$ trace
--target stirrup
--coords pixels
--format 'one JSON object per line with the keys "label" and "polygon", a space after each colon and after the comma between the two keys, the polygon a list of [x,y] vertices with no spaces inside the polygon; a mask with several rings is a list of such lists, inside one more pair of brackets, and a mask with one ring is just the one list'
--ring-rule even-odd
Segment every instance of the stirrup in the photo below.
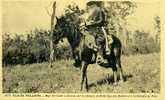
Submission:
{"label": "stirrup", "polygon": [[105,50],[105,54],[108,55],[110,55],[111,51],[109,48],[106,48]]}
{"label": "stirrup", "polygon": [[105,53],[106,51],[106,55],[110,55],[111,51],[110,53],[110,50],[106,50]]}

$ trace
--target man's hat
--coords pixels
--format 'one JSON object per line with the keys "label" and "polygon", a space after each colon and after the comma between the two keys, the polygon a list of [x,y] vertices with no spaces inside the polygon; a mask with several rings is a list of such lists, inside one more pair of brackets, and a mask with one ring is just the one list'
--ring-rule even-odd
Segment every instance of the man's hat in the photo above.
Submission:
{"label": "man's hat", "polygon": [[100,7],[101,7],[101,6],[103,2],[101,1],[89,1],[88,3],[87,1],[87,6],[96,5]]}

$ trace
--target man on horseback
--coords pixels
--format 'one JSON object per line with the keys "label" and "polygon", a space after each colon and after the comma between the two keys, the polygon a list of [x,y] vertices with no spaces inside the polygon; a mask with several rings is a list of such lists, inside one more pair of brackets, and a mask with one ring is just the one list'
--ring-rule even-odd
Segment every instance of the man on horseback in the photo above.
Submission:
{"label": "man on horseback", "polygon": [[[77,16],[77,13],[75,16],[74,10],[68,11],[70,12],[64,15],[66,16],[62,16],[59,18],[57,18],[57,23],[55,27],[55,41],[58,43],[59,40],[63,38],[67,38],[70,45],[72,49],[73,57],[75,61],[75,65],[80,67],[81,69],[81,89],[82,91],[84,85],[83,85],[85,82],[85,87],[87,91],[88,89],[88,84],[87,69],[89,64],[92,64],[97,63],[102,66],[104,66],[107,68],[112,68],[113,72],[114,80],[114,84],[117,84],[117,73],[118,69],[120,73],[120,80],[123,81],[123,74],[120,57],[121,59],[121,51],[122,45],[120,41],[116,36],[112,35],[108,35],[106,31],[106,14],[104,10],[101,6],[101,1],[100,3],[93,1],[87,2],[88,10],[89,17],[85,20],[81,16]],[[105,64],[101,61],[96,59],[100,58],[99,57],[106,59],[108,63]],[[78,14],[80,13],[80,15],[82,14],[81,10]],[[111,38],[111,41],[107,40]],[[96,46],[96,50],[92,49],[95,48]],[[84,22],[86,23],[82,23],[82,22],[86,21]],[[98,48],[99,50],[99,52],[98,53]],[[78,18],[78,20],[75,19]],[[110,47],[107,46],[109,45]],[[102,57],[104,54],[103,58]]]}
{"label": "man on horseback", "polygon": [[107,38],[108,37],[107,32],[107,28],[106,30],[107,24],[107,16],[105,11],[106,10],[102,8],[102,3],[97,1],[98,2],[94,1],[91,1],[87,3],[87,9],[88,17],[86,19],[85,24],[88,32],[91,33],[92,33],[92,36],[93,34],[96,40],[96,43],[98,47],[99,51],[98,52],[97,60],[103,61],[101,60],[103,60],[102,55],[103,57],[103,50],[101,49],[105,48],[105,53],[106,55],[110,55],[110,48],[108,46],[109,43],[107,42],[109,42]]}

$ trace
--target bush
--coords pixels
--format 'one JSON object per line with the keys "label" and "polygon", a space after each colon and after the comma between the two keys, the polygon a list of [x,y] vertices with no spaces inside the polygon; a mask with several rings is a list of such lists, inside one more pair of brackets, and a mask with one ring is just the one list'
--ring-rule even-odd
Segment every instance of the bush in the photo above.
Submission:
{"label": "bush", "polygon": [[[40,30],[37,29],[33,31],[32,30],[31,34],[26,35],[15,35],[14,37],[10,37],[12,36],[8,34],[3,34],[3,64],[27,64],[44,62],[49,60],[50,49],[49,40],[49,33],[48,31]],[[133,34],[133,38],[132,38],[128,40],[128,43],[125,47],[124,45],[122,50],[124,55],[130,55],[139,53],[141,54],[145,54],[149,53],[158,52],[160,51],[160,44],[157,44],[153,38],[149,36],[149,33],[146,33],[142,31],[137,31]],[[71,49],[68,45],[62,46],[62,45],[55,48],[54,47],[55,53],[54,51],[54,56],[56,60],[61,59],[68,59],[72,57]]]}
{"label": "bush", "polygon": [[155,39],[154,41],[154,38],[149,35],[149,33],[146,33],[142,31],[137,31],[133,34],[133,38],[129,40],[128,44],[125,46],[124,45],[122,52],[123,50],[123,54],[127,55],[134,54],[138,54],[136,53],[142,54],[146,54],[155,52],[159,52],[160,50],[160,44],[157,43]]}
{"label": "bush", "polygon": [[[26,35],[26,37],[22,35],[16,35],[13,37],[10,36],[8,32],[8,35],[7,33],[3,34],[3,64],[23,64],[38,63],[46,61],[50,60],[49,59],[50,50],[49,43],[49,32],[47,31],[35,29],[31,34]],[[67,59],[69,55],[69,57],[71,56],[70,53],[69,47],[63,47],[59,48],[54,48],[55,50],[55,58],[58,59]],[[67,58],[65,57],[67,56]]]}

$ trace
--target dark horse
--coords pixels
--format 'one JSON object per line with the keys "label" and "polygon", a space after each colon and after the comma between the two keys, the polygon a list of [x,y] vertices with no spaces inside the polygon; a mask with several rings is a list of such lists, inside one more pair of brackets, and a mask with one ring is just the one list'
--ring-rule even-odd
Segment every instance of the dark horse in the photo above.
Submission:
{"label": "dark horse", "polygon": [[[85,80],[85,87],[88,92],[88,83],[87,72],[87,68],[89,64],[93,64],[95,63],[95,59],[97,55],[97,50],[95,49],[91,49],[95,47],[95,45],[92,45],[91,48],[90,47],[90,46],[87,46],[88,44],[84,42],[87,41],[83,38],[86,36],[82,35],[82,34],[80,30],[76,25],[71,23],[71,22],[66,20],[66,17],[59,17],[61,18],[56,18],[57,20],[57,22],[55,26],[54,35],[54,43],[58,43],[59,40],[65,37],[66,39],[67,37],[69,44],[70,42],[71,49],[72,47],[73,56],[76,62],[78,62],[79,61],[81,65],[81,73],[82,71],[81,78],[81,90],[83,89],[84,85],[83,85]],[[123,73],[120,59],[121,55],[121,50],[122,46],[120,41],[116,36],[112,35],[113,42],[111,45],[111,54],[108,56],[107,57],[104,53],[104,58],[107,60],[108,64],[106,64],[106,68],[112,68],[113,72],[114,80],[114,85],[118,84],[117,83],[117,71],[119,71],[120,82],[121,80],[123,83]],[[104,66],[104,64],[99,64],[102,66]],[[91,43],[89,43],[89,45],[91,45]],[[92,37],[94,38],[93,35]],[[91,37],[90,39],[92,39]]]}

